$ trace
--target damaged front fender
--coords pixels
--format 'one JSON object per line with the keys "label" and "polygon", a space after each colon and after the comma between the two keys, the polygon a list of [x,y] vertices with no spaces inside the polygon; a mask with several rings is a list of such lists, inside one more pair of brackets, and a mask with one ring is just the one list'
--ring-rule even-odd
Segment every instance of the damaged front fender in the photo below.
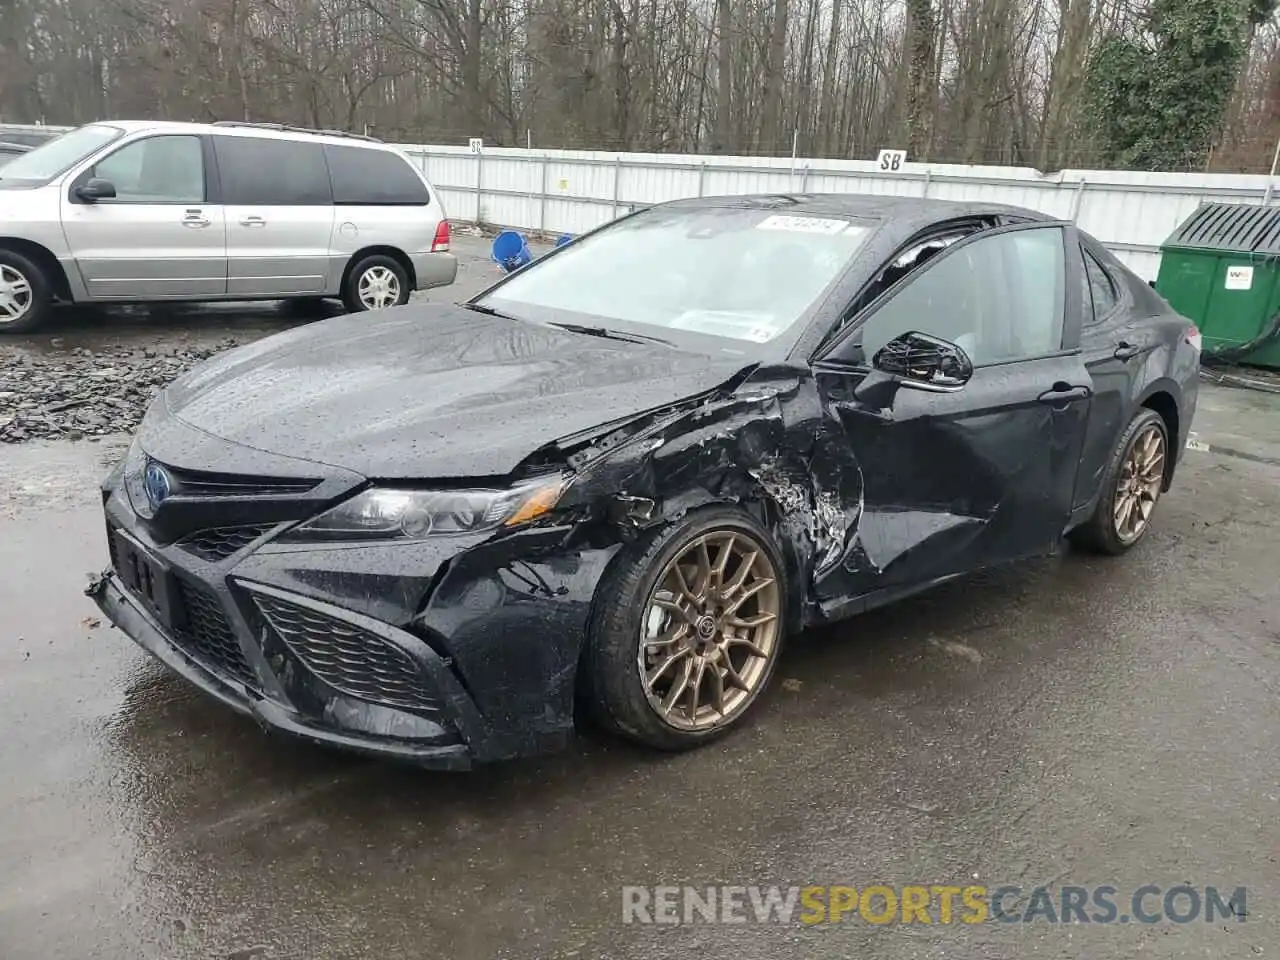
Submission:
{"label": "damaged front fender", "polygon": [[536,458],[545,462],[559,456],[575,476],[558,509],[587,518],[595,536],[620,541],[635,539],[645,529],[674,522],[695,509],[714,504],[735,504],[747,510],[774,535],[786,558],[798,622],[809,622],[817,616],[813,585],[823,572],[839,564],[858,526],[863,506],[862,472],[847,444],[831,433],[808,368],[784,365],[757,369],[736,384],[609,428],[603,432],[540,451]]}

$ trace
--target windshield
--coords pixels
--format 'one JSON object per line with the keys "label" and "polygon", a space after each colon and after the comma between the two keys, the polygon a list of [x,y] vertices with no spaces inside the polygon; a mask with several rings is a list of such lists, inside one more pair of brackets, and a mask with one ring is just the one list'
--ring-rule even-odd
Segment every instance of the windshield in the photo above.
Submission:
{"label": "windshield", "polygon": [[119,128],[96,124],[78,128],[52,140],[14,159],[5,165],[0,175],[2,179],[43,183],[52,180],[123,134]]}
{"label": "windshield", "polygon": [[520,319],[661,328],[647,331],[668,340],[683,332],[760,345],[779,338],[809,313],[862,244],[872,228],[843,218],[780,214],[770,210],[705,207],[658,207],[621,220],[529,266],[476,302]]}

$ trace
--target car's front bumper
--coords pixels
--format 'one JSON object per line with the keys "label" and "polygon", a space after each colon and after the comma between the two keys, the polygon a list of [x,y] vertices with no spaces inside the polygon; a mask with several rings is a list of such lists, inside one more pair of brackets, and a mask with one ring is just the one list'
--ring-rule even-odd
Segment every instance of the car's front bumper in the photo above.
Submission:
{"label": "car's front bumper", "polygon": [[451,730],[439,725],[432,736],[424,722],[421,736],[414,739],[398,739],[345,729],[309,718],[284,704],[268,699],[259,692],[216,671],[178,644],[121,585],[113,572],[108,571],[90,587],[90,593],[108,619],[162,663],[207,694],[239,712],[254,717],[265,729],[301,738],[320,745],[398,759],[421,765],[445,769],[466,769],[473,763],[470,751]]}
{"label": "car's front bumper", "polygon": [[[103,488],[112,565],[88,590],[107,618],[158,659],[210,695],[276,731],[330,746],[448,769],[557,749],[573,733],[575,677],[596,584],[615,549],[575,545],[572,528],[541,528],[490,540],[449,538],[408,544],[283,545],[275,539],[288,524],[259,526],[240,540],[232,528],[156,539],[166,519],[145,520],[133,510],[125,484],[117,478]],[[145,596],[134,565],[144,556],[154,583],[165,583],[163,604]]]}

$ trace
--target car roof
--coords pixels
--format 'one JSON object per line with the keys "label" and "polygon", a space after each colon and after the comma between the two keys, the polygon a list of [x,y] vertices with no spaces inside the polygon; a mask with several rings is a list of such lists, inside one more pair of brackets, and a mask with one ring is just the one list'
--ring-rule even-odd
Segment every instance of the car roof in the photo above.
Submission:
{"label": "car roof", "polygon": [[108,126],[123,130],[127,134],[146,132],[207,135],[215,132],[220,135],[261,137],[294,141],[304,139],[336,144],[365,146],[376,149],[391,150],[395,148],[373,138],[334,130],[315,130],[276,124],[243,122],[199,123],[172,121],[101,120],[91,125]]}
{"label": "car roof", "polygon": [[711,197],[671,201],[663,207],[724,207],[750,209],[771,209],[796,215],[819,216],[825,215],[882,220],[903,219],[914,221],[936,221],[975,216],[1007,214],[1034,220],[1049,220],[1044,214],[1030,209],[1002,204],[868,193],[786,193]]}

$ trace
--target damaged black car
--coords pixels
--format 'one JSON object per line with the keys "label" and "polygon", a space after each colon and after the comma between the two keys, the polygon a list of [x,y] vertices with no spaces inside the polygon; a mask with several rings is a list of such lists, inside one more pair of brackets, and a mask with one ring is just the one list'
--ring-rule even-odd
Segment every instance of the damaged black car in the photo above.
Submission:
{"label": "damaged black car", "polygon": [[111,566],[89,589],[111,621],[181,676],[270,729],[330,745],[450,769],[557,748],[587,716],[649,747],[675,750],[705,743],[740,725],[771,681],[786,637],[976,570],[1057,551],[1064,538],[1115,555],[1141,541],[1184,449],[1195,405],[1200,335],[1144,282],[1074,225],[1019,208],[843,194],[699,199],[659,205],[619,219],[540,258],[461,306],[424,304],[319,321],[222,354],[173,383],[157,398],[103,491]]}

